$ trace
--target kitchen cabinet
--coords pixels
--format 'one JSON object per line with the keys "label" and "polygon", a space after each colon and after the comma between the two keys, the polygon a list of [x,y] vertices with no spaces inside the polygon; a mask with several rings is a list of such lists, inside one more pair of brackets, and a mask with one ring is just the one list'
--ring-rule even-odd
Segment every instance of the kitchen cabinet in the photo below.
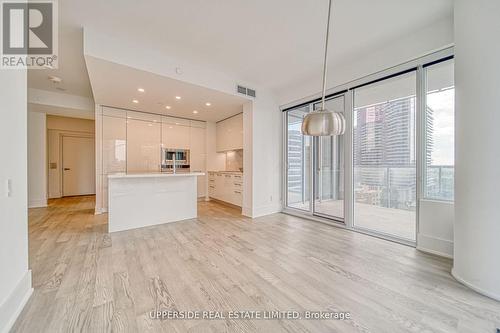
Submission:
{"label": "kitchen cabinet", "polygon": [[126,119],[107,116],[102,116],[102,173],[104,174],[122,172],[126,172],[126,136],[127,126]]}
{"label": "kitchen cabinet", "polygon": [[102,116],[102,168],[100,178],[101,176],[102,188],[102,199],[103,207],[107,207],[107,196],[108,180],[107,175],[115,173],[126,172],[126,140],[127,124],[125,114],[121,117],[116,117],[116,114],[112,114],[112,111],[105,114],[111,114],[112,116]]}
{"label": "kitchen cabinet", "polygon": [[241,113],[239,114],[219,122],[216,125],[216,148],[217,152],[222,152],[234,150],[243,149],[243,114]]}
{"label": "kitchen cabinet", "polygon": [[[192,121],[190,128],[190,135],[189,139],[190,143],[190,168],[191,172],[204,172],[206,169],[206,135],[205,122],[198,122]],[[206,182],[207,176],[205,175],[203,176],[198,176],[198,197],[202,197],[206,195]]]}
{"label": "kitchen cabinet", "polygon": [[161,124],[158,122],[132,119],[128,118],[127,121],[127,173],[140,172],[160,172],[160,164],[161,152],[160,148],[161,134]]}
{"label": "kitchen cabinet", "polygon": [[179,149],[190,149],[190,121],[183,119],[171,117],[162,117],[162,145],[164,148]]}
{"label": "kitchen cabinet", "polygon": [[243,181],[241,173],[209,172],[209,196],[212,198],[232,204],[238,206],[242,207]]}

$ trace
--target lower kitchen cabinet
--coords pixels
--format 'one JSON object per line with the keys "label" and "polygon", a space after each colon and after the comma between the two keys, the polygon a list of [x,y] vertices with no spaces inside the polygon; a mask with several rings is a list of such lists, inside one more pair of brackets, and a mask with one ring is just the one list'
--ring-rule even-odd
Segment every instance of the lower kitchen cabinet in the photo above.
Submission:
{"label": "lower kitchen cabinet", "polygon": [[241,173],[213,172],[209,172],[209,196],[212,198],[232,204],[241,207],[242,203],[243,181]]}

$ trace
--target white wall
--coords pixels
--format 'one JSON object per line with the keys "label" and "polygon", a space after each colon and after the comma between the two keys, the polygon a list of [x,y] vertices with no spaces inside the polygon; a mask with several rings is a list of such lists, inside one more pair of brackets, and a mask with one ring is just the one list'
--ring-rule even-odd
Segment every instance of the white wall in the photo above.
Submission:
{"label": "white wall", "polygon": [[46,113],[28,112],[28,207],[30,208],[47,206],[47,140],[46,117]]}
{"label": "white wall", "polygon": [[500,0],[455,0],[455,84],[456,88],[455,103],[456,107],[455,118],[455,213],[454,236],[454,265],[452,273],[456,278],[477,291],[500,301],[500,215],[498,195],[500,186],[500,153],[499,149],[500,135],[498,128],[500,121],[500,44],[497,39],[500,34]]}
{"label": "white wall", "polygon": [[[281,211],[282,207],[281,194],[281,163],[282,157],[281,153],[282,141],[282,116],[278,105],[272,97],[261,92],[258,98],[251,104],[251,123],[249,120],[249,115],[245,117],[245,110],[250,113],[250,108],[244,108],[244,173],[246,178],[248,173],[247,170],[251,170],[251,178],[252,189],[251,217],[256,217]],[[251,158],[252,167],[249,169],[245,161],[245,157]],[[251,133],[251,139],[247,137],[248,142],[245,142],[245,130]],[[251,151],[245,152],[251,145]]]}
{"label": "white wall", "polygon": [[30,88],[28,91],[28,110],[33,111],[68,117],[72,117],[88,119],[93,119],[94,113],[93,111],[94,103],[91,98],[44,90]]}
{"label": "white wall", "polygon": [[[48,198],[58,198],[62,197],[62,161],[61,138],[64,134],[71,135],[80,135],[86,137],[93,137],[95,129],[94,120],[82,119],[56,116],[48,115],[46,120],[47,124],[47,132],[48,180]],[[55,163],[56,168],[50,167],[51,163]]]}
{"label": "white wall", "polygon": [[[2,70],[0,77],[0,90],[2,105],[0,112],[0,151],[2,158],[0,165],[0,265],[1,269],[0,278],[0,332],[7,332],[19,314],[32,292],[31,283],[31,272],[28,268],[28,239],[27,216],[27,98],[26,94],[27,76],[26,70]],[[9,180],[11,185],[11,192],[9,197],[7,194],[7,184]]]}
{"label": "white wall", "polygon": [[454,203],[450,202],[427,200],[422,199],[419,203],[419,227],[417,237],[417,248],[422,251],[435,254],[446,257],[453,258],[453,233],[454,211]]}

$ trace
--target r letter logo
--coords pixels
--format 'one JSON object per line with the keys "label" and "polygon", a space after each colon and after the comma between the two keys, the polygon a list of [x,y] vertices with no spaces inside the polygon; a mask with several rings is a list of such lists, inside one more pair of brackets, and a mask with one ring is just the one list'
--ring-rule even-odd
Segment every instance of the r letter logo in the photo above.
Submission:
{"label": "r letter logo", "polygon": [[57,51],[58,47],[57,24],[57,2],[53,1],[32,1],[28,2],[16,1],[2,1],[2,51],[1,68],[57,68]]}

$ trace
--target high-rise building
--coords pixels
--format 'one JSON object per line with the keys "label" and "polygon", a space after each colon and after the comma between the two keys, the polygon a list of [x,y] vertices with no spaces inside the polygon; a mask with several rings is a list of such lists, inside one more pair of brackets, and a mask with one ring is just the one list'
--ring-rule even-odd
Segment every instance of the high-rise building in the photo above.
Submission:
{"label": "high-rise building", "polygon": [[416,145],[414,140],[416,127],[415,106],[415,96],[409,96],[399,99],[380,103],[355,109],[354,158],[357,201],[386,207],[413,210],[416,205],[415,167],[416,159]]}

